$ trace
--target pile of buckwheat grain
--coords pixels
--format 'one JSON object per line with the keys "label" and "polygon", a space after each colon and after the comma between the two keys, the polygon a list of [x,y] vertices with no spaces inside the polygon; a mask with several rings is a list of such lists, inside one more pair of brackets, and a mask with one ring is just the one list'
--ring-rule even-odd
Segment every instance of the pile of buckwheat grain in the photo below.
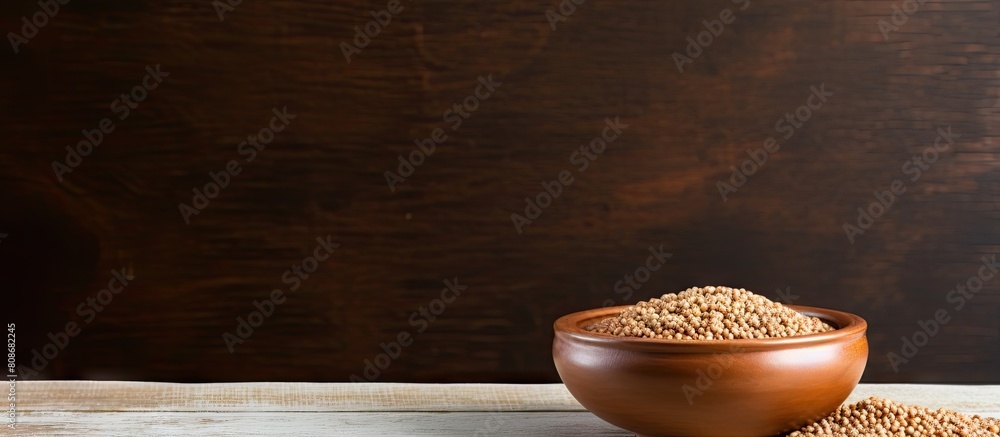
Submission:
{"label": "pile of buckwheat grain", "polygon": [[970,416],[944,409],[932,410],[924,408],[904,405],[890,400],[872,397],[854,404],[842,406],[825,418],[791,433],[788,437],[831,436],[940,436],[989,437],[1000,437],[1000,419],[984,418],[977,415]]}
{"label": "pile of buckwheat grain", "polygon": [[694,287],[678,293],[671,293],[626,308],[616,317],[611,317],[584,328],[595,333],[617,336],[687,340],[711,340],[786,337],[830,331],[834,329],[816,317],[805,316],[789,308],[743,289],[710,286],[702,288]]}

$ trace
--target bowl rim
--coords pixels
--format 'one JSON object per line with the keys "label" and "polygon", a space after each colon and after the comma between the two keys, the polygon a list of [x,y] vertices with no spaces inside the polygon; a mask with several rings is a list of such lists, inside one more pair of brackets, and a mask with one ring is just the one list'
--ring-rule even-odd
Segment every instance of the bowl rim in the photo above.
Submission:
{"label": "bowl rim", "polygon": [[556,338],[570,339],[595,346],[609,347],[622,349],[669,352],[674,353],[733,352],[779,350],[831,343],[837,343],[854,340],[866,336],[867,322],[857,315],[832,309],[797,305],[784,305],[802,314],[818,318],[838,328],[832,331],[798,336],[756,339],[694,340],[658,339],[631,337],[620,337],[594,333],[583,329],[588,325],[618,313],[631,305],[618,306],[593,309],[572,313],[558,318],[553,325]]}

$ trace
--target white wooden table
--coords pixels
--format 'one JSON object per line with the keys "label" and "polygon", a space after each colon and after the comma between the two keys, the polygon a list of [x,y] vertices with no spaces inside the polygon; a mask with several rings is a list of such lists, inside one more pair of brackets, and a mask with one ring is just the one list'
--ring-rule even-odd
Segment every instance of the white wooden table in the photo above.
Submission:
{"label": "white wooden table", "polygon": [[[179,384],[131,382],[61,381],[26,381],[16,383],[16,430],[3,427],[2,435],[47,436],[145,436],[149,435],[246,436],[400,436],[423,435],[473,436],[502,435],[533,436],[629,436],[633,434],[605,423],[581,407],[561,384],[527,385],[489,384],[285,383]],[[886,385],[860,385],[847,402],[852,402],[874,395],[933,408],[943,407],[967,413],[1000,418],[1000,386]]]}

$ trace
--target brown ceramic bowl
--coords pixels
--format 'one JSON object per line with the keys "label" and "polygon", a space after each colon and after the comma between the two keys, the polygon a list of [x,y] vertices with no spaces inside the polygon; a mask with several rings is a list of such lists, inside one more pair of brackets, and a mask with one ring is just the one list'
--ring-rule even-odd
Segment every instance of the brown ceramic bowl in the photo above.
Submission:
{"label": "brown ceramic bowl", "polygon": [[615,337],[584,331],[586,326],[619,313],[625,306],[590,310],[567,315],[555,321],[554,361],[560,377],[573,396],[586,408],[605,421],[641,435],[656,436],[771,436],[796,429],[835,410],[850,394],[862,376],[867,360],[866,322],[858,316],[834,310],[788,305],[802,314],[818,317],[838,329],[834,331],[795,337],[741,340],[692,341]]}

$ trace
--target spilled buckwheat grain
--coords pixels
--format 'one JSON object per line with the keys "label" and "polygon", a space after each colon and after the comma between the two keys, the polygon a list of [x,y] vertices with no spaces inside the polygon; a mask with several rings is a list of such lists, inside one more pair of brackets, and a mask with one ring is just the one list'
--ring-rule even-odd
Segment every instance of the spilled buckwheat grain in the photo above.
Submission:
{"label": "spilled buckwheat grain", "polygon": [[743,289],[710,286],[702,288],[694,287],[678,293],[672,293],[638,303],[623,310],[618,316],[608,318],[584,328],[595,333],[618,336],[686,340],[711,340],[786,337],[830,331],[834,328],[815,317],[803,315],[789,308]]}
{"label": "spilled buckwheat grain", "polygon": [[787,435],[791,437],[835,436],[837,437],[872,436],[932,436],[995,437],[1000,436],[1000,419],[984,418],[977,415],[970,416],[943,409],[934,410],[901,404],[890,400],[872,397],[854,404],[842,406],[825,418],[804,427]]}

